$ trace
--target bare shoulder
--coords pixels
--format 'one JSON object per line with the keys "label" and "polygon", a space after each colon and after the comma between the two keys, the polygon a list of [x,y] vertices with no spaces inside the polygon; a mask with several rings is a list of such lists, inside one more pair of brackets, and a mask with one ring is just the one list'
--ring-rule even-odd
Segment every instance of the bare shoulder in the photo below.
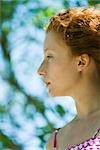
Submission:
{"label": "bare shoulder", "polygon": [[[59,147],[59,143],[61,142],[62,136],[66,130],[66,134],[69,130],[71,125],[74,121],[74,118],[72,121],[68,123],[63,127],[60,129],[57,135],[57,147]],[[55,132],[53,132],[50,136],[46,144],[46,150],[52,150],[53,149],[53,145]]]}
{"label": "bare shoulder", "polygon": [[69,122],[62,128],[61,128],[60,132],[61,134],[65,132],[67,133],[72,127],[72,126],[77,120],[77,116]]}
{"label": "bare shoulder", "polygon": [[54,136],[55,132],[53,132],[50,136],[46,144],[46,150],[52,150],[53,148],[53,144]]}

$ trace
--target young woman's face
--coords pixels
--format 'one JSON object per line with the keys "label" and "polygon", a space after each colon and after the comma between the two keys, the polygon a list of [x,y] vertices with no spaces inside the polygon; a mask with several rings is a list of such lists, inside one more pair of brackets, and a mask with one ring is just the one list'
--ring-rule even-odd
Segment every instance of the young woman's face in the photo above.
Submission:
{"label": "young woman's face", "polygon": [[44,59],[41,65],[38,70],[39,76],[40,74],[43,78],[44,82],[45,82],[47,87],[49,91],[49,94],[53,96],[71,96],[72,93],[75,88],[76,83],[77,85],[78,79],[78,73],[76,68],[75,58],[71,53],[70,47],[69,47],[62,41],[59,34],[52,32],[48,32],[50,33],[47,33],[44,44]]}

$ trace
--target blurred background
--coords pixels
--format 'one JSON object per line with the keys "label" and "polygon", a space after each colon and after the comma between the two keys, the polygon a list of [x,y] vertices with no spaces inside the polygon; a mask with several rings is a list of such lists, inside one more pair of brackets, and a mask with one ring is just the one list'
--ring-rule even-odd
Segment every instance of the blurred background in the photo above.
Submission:
{"label": "blurred background", "polygon": [[75,106],[73,99],[70,97],[58,97],[52,98],[48,96],[48,92],[45,87],[41,79],[37,74],[37,70],[43,58],[43,43],[45,35],[44,26],[48,21],[50,17],[61,10],[66,8],[73,7],[87,6],[91,5],[100,8],[100,0],[0,0],[0,150],[45,150],[45,144],[51,132],[53,132],[55,129],[63,126],[74,118],[77,112]]}

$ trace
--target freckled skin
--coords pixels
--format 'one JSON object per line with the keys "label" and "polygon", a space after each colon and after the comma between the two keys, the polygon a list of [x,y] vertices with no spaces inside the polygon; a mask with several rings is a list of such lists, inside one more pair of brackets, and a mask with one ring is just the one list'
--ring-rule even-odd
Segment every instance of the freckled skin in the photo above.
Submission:
{"label": "freckled skin", "polygon": [[[74,37],[73,40],[75,40],[79,52],[79,49],[81,53],[81,45],[77,45],[83,41],[83,43],[82,47],[86,47],[85,52],[81,54],[76,56],[73,56],[71,52],[71,46],[70,48],[64,40],[63,42],[62,35],[60,35],[60,34],[55,31],[52,30],[52,26],[56,23],[54,22],[53,21],[54,24],[51,24],[51,28],[49,29],[44,42],[44,59],[38,71],[39,75],[41,75],[46,83],[49,90],[49,94],[53,96],[72,96],[75,101],[75,102],[77,113],[76,117],[68,124],[67,123],[64,127],[60,129],[57,135],[57,150],[67,149],[69,146],[78,144],[87,139],[91,138],[100,126],[100,75],[98,72],[96,64],[93,56],[92,55],[88,55],[88,48],[90,41],[90,35],[88,40],[87,31],[86,33],[86,45],[85,45],[83,40],[83,36],[82,35],[82,39]],[[66,14],[71,12],[68,20],[70,24],[69,32],[71,28],[72,33],[77,30],[76,29],[74,25],[75,20],[77,24],[78,19],[83,18],[84,25],[80,29],[91,32],[91,36],[92,40],[92,34],[94,38],[94,31],[91,25],[87,26],[88,21],[89,23],[91,20],[91,16],[96,13],[95,12],[94,10],[86,14],[86,8],[84,12],[82,10],[82,15],[77,11],[79,13],[72,13],[74,11],[69,11],[63,14],[64,15]],[[46,149],[49,150],[53,149],[54,133],[50,136],[50,137],[46,145]],[[56,18],[61,19],[61,26],[62,28],[62,18],[63,16],[61,14]],[[93,22],[94,26],[98,25],[98,20],[96,23],[95,18],[95,16]],[[96,41],[96,45],[94,42],[93,48],[96,47],[97,43]],[[87,23],[85,22],[84,23],[84,19],[87,19]],[[66,22],[66,17],[65,15],[65,20],[63,20],[64,21]],[[72,15],[73,19],[72,21],[71,17]],[[63,26],[64,29],[66,27],[64,26]],[[100,136],[100,133],[97,135]],[[97,51],[95,51],[96,53],[97,55]],[[85,37],[85,32],[84,35]],[[89,39],[89,44],[88,42]],[[94,56],[94,51],[93,54]]]}
{"label": "freckled skin", "polygon": [[[65,149],[66,148],[70,146],[68,145],[74,145],[82,142],[91,137],[96,130],[100,127],[100,121],[99,123],[100,117],[100,86],[96,68],[94,61],[87,54],[83,54],[80,56],[74,56],[72,55],[70,47],[64,43],[64,42],[58,34],[52,32],[48,32],[46,36],[44,43],[44,59],[41,65],[38,70],[38,73],[42,76],[44,81],[48,83],[49,82],[48,88],[49,90],[49,94],[53,96],[70,96],[74,98],[78,114],[74,120],[68,125],[67,125],[60,130],[57,136],[57,141],[59,144],[57,150]],[[48,140],[46,148],[49,150],[53,149],[53,147],[54,133],[53,133]],[[80,63],[80,59],[81,61],[83,63]],[[80,134],[80,133],[84,133],[85,134]],[[77,134],[77,139],[76,137]]]}
{"label": "freckled skin", "polygon": [[[48,32],[50,33],[47,33],[44,44],[44,60],[42,64],[39,69],[39,73],[47,80],[50,82],[49,89],[50,94],[53,96],[62,96],[66,95],[71,96],[72,91],[75,87],[75,86],[78,82],[79,78],[78,71],[77,73],[76,61],[75,56],[72,56],[71,52],[70,47],[69,47],[61,40],[60,35],[56,34],[58,33]],[[48,58],[49,54],[51,57]]]}

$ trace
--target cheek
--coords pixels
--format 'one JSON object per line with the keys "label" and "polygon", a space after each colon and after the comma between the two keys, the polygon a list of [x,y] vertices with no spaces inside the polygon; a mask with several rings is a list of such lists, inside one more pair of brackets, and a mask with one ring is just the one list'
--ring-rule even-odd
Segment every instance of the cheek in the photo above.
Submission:
{"label": "cheek", "polygon": [[73,89],[74,91],[78,82],[78,78],[76,77],[79,77],[74,74],[77,74],[72,72],[71,75],[69,72],[65,72],[63,73],[59,73],[55,78],[53,81],[54,81],[52,85],[53,93],[55,96],[73,96],[71,94],[73,93]]}
{"label": "cheek", "polygon": [[61,64],[61,61],[56,62],[48,63],[47,68],[47,74],[51,81],[52,79],[54,83],[55,82],[58,82],[56,81],[61,82],[62,82],[62,84],[65,82],[72,81],[70,80],[75,80],[75,79],[77,75],[77,71],[76,71],[74,66],[72,65],[74,64],[62,62]]}
{"label": "cheek", "polygon": [[73,91],[71,90],[74,89],[77,83],[79,78],[78,79],[78,74],[74,67],[70,65],[67,66],[67,67],[63,65],[64,66],[60,65],[56,65],[53,67],[52,65],[51,71],[49,73],[50,77],[49,75],[52,84],[51,85],[51,89],[52,95],[57,96],[58,96],[71,95],[69,94]]}
{"label": "cheek", "polygon": [[58,80],[59,84],[62,84],[62,86],[66,85],[71,86],[69,85],[75,84],[75,83],[78,78],[78,74],[74,67],[75,66],[68,65],[66,66],[61,67],[63,66],[61,66],[56,70],[57,74],[55,80]]}
{"label": "cheek", "polygon": [[72,82],[76,80],[78,76],[78,73],[75,67],[73,66],[68,66],[65,71],[64,76],[65,79],[66,77],[66,80]]}

